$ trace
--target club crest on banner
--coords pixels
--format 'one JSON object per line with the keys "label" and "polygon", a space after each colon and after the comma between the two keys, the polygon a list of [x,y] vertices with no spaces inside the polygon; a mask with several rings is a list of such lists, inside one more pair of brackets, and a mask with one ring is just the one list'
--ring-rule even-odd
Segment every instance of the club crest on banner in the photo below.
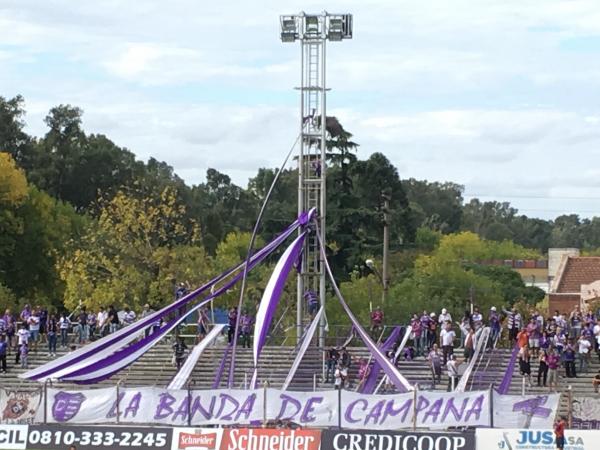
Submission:
{"label": "club crest on banner", "polygon": [[54,398],[54,402],[52,406],[52,417],[58,422],[67,422],[77,415],[80,410],[83,403],[86,398],[82,393],[70,393],[62,391],[56,394]]}

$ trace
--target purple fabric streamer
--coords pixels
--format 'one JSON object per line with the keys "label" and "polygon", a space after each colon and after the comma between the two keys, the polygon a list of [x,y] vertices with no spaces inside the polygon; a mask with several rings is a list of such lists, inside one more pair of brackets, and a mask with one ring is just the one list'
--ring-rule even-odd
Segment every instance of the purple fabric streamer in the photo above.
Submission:
{"label": "purple fabric streamer", "polygon": [[304,243],[306,232],[298,236],[289,246],[278,262],[268,282],[257,314],[256,323],[256,327],[254,335],[254,363],[255,371],[258,364],[259,357],[272,321],[273,316],[276,310],[288,276],[296,261]]}
{"label": "purple fabric streamer", "polygon": [[[155,323],[158,319],[167,315],[178,309],[188,303],[196,297],[239,269],[240,266],[225,272],[191,293],[170,305],[147,317],[127,327],[112,335],[107,336],[96,343],[101,345],[92,345],[88,348],[84,347],[79,355],[66,355],[72,357],[60,364],[54,365],[55,362],[47,364],[54,366],[45,370],[43,366],[32,371],[33,375],[24,374],[20,377],[36,380],[50,375],[86,359],[91,358],[98,352],[134,333]],[[290,236],[299,226],[300,222],[297,220],[289,226],[276,238],[262,249],[254,254],[251,259],[251,263],[252,267],[265,258]],[[153,339],[149,339],[151,335],[126,348],[134,347],[128,354],[132,353]],[[217,291],[219,294],[223,292],[234,284],[230,282],[226,288],[222,288]],[[234,278],[235,281],[239,280],[240,274]],[[166,330],[167,326],[161,328],[161,330]],[[90,364],[94,365],[100,362],[98,361]],[[208,300],[214,297],[216,295],[211,295]],[[71,373],[65,376],[72,376]],[[154,334],[160,334],[160,331]]]}
{"label": "purple fabric streamer", "polygon": [[503,395],[508,393],[512,379],[514,375],[514,371],[519,351],[519,347],[516,343],[512,352],[511,358],[507,367],[506,373],[505,373],[501,383],[497,390],[498,393]]}
{"label": "purple fabric streamer", "polygon": [[345,301],[334,278],[325,253],[325,248],[320,236],[317,223],[317,230],[316,235],[319,241],[322,258],[329,278],[340,303],[353,324],[357,332],[375,359],[381,366],[389,379],[401,394],[413,389],[410,384],[395,367],[379,350],[368,334],[360,324]]}
{"label": "purple fabric streamer", "polygon": [[[146,345],[152,342],[155,344],[157,342],[195,310],[199,308],[225,292],[229,289],[242,278],[243,274],[239,273],[216,291],[202,301],[191,310],[182,316],[171,320],[156,332],[151,334],[135,343],[124,348],[101,360],[73,372],[60,377],[61,380],[65,380],[83,384],[89,384],[101,381],[108,378],[120,370],[135,362],[136,358],[121,365],[118,369],[92,379],[82,380],[76,380],[78,376],[86,375],[107,367],[121,361],[125,362],[129,355],[134,353]],[[269,253],[263,255],[259,258],[250,262],[249,269],[253,268],[265,259]]]}
{"label": "purple fabric streamer", "polygon": [[220,385],[221,380],[225,367],[226,362],[228,358],[229,353],[231,349],[231,345],[228,345],[225,350],[223,357],[216,373],[214,381],[212,387],[212,389],[218,389]]}
{"label": "purple fabric streamer", "polygon": [[[378,377],[381,370],[380,364],[376,361],[375,361],[365,383],[362,386],[360,392],[364,394],[373,394],[375,387],[376,389]],[[393,347],[394,343],[398,340],[402,327],[398,326],[393,329],[391,334],[381,346],[381,351],[385,354],[389,349]]]}

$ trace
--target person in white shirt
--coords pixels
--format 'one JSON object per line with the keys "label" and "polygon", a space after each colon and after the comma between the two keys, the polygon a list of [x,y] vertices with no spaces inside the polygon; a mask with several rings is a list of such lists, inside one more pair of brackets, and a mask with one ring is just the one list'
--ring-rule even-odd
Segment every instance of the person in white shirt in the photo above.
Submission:
{"label": "person in white shirt", "polygon": [[447,321],[444,325],[440,333],[440,342],[442,347],[443,357],[443,364],[445,365],[449,358],[449,356],[453,355],[455,332],[453,331],[451,323]]}
{"label": "person in white shirt", "polygon": [[438,322],[443,325],[445,322],[452,321],[452,317],[450,313],[449,314],[446,308],[442,309],[441,313],[438,318]]}
{"label": "person in white shirt", "polygon": [[458,369],[461,363],[455,359],[455,357],[452,353],[449,360],[446,365],[448,377],[448,385],[447,392],[453,391],[458,383],[460,377]]}
{"label": "person in white shirt", "polygon": [[125,326],[132,324],[135,321],[136,315],[127,305],[124,309],[123,319],[122,320]]}
{"label": "person in white shirt", "polygon": [[339,390],[344,388],[347,382],[348,373],[347,368],[340,364],[339,363],[334,374],[335,381],[334,382],[335,389]]}
{"label": "person in white shirt", "polygon": [[28,319],[27,323],[29,327],[29,336],[30,340],[33,344],[35,350],[37,353],[37,343],[39,339],[40,327],[40,322],[39,311],[37,308]]}
{"label": "person in white shirt", "polygon": [[100,336],[102,337],[106,335],[106,330],[108,315],[108,313],[104,307],[101,307],[97,315],[97,325],[99,332]]}
{"label": "person in white shirt", "polygon": [[15,363],[17,366],[20,362],[21,351],[20,350],[23,345],[28,345],[30,336],[30,332],[26,327],[25,323],[21,323],[21,326],[17,333],[17,342],[18,344],[16,354]]}
{"label": "person in white shirt", "polygon": [[578,340],[579,368],[579,373],[587,372],[589,366],[590,352],[592,345],[588,339],[582,335]]}
{"label": "person in white shirt", "polygon": [[65,348],[68,344],[68,333],[71,325],[71,321],[70,320],[66,315],[65,313],[62,313],[60,318],[59,321],[59,327],[61,335],[61,347]]}

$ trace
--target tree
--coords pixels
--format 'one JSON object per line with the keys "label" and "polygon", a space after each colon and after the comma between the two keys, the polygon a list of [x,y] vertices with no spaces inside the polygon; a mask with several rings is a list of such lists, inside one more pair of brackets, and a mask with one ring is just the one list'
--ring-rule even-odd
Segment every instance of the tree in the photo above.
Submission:
{"label": "tree", "polygon": [[444,183],[432,182],[411,178],[402,183],[404,188],[416,223],[415,227],[422,226],[444,233],[450,233],[458,231],[460,229],[463,212],[463,208],[462,203],[463,199],[462,194],[464,190],[464,186],[449,182]]}
{"label": "tree", "polygon": [[25,125],[24,118],[25,114],[23,97],[19,95],[11,99],[6,99],[0,96],[0,151],[8,152],[16,163],[23,169],[30,170],[33,163],[33,142],[30,136],[23,131]]}
{"label": "tree", "polygon": [[66,284],[65,305],[73,309],[80,301],[90,308],[109,305],[122,306],[126,304],[133,308],[139,308],[147,301],[159,306],[171,301],[173,294],[173,281],[178,276],[189,275],[189,282],[195,284],[207,279],[211,272],[209,261],[200,245],[200,230],[195,222],[186,218],[185,206],[177,202],[176,193],[172,188],[165,188],[158,197],[146,197],[142,198],[119,191],[115,197],[104,202],[98,221],[89,225],[80,245],[67,257],[60,262],[60,274]]}

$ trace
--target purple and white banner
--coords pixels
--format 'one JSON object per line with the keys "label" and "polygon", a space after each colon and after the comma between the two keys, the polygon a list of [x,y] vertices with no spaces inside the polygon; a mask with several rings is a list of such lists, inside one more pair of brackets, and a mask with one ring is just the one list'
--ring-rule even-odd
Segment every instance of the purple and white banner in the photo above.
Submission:
{"label": "purple and white banner", "polygon": [[493,392],[494,411],[493,426],[499,428],[545,428],[552,427],[559,406],[560,394],[538,395],[523,396],[517,395],[503,395]]}
{"label": "purple and white banner", "polygon": [[190,390],[171,390],[147,387],[143,388],[112,388],[77,391],[48,389],[45,416],[42,402],[35,417],[36,423],[44,422],[64,424],[120,423],[127,424],[158,424],[184,426],[259,424],[265,421],[290,421],[306,427],[337,427],[384,430],[416,428],[442,429],[453,427],[491,426],[490,414],[494,409],[494,427],[509,427],[513,424],[527,425],[527,420],[534,427],[551,427],[559,396],[494,396],[493,409],[489,390],[458,393],[422,391],[393,395],[368,395],[347,391],[337,391],[297,392],[274,389],[240,390]]}

